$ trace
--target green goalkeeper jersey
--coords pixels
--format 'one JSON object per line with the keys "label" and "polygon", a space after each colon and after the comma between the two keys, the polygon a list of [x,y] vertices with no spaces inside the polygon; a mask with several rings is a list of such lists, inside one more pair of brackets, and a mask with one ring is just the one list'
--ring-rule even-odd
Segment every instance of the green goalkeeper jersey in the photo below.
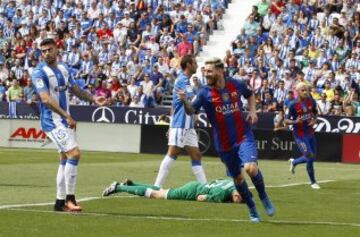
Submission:
{"label": "green goalkeeper jersey", "polygon": [[178,200],[195,200],[200,195],[206,195],[206,200],[209,202],[231,202],[232,193],[235,189],[234,185],[233,180],[215,180],[206,184],[202,184],[196,181],[190,182],[181,187],[177,188],[173,188],[169,190],[167,195],[167,199]]}

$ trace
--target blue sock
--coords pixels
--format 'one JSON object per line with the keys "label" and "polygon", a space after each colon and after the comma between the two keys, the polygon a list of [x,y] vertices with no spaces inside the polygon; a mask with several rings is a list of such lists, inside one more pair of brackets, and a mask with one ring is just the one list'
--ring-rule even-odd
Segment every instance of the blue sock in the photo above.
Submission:
{"label": "blue sock", "polygon": [[66,163],[73,164],[71,165],[77,166],[79,162],[79,159],[76,159],[70,158],[66,160]]}
{"label": "blue sock", "polygon": [[60,160],[60,165],[61,165],[65,166],[67,161],[65,158],[64,160]]}
{"label": "blue sock", "polygon": [[201,166],[201,160],[191,160],[192,167],[193,166]]}
{"label": "blue sock", "polygon": [[265,186],[262,174],[259,169],[258,172],[254,177],[251,177],[251,179],[258,193],[260,199],[263,200],[268,197],[267,196],[265,189]]}
{"label": "blue sock", "polygon": [[316,183],[315,176],[315,174],[313,164],[314,160],[311,158],[309,158],[307,162],[307,167],[306,165],[308,175],[310,179],[311,183],[311,184]]}
{"label": "blue sock", "polygon": [[244,200],[248,207],[248,208],[252,208],[255,207],[255,204],[252,198],[252,196],[247,184],[245,180],[240,184],[235,184],[236,189]]}
{"label": "blue sock", "polygon": [[309,158],[304,157],[306,156],[302,156],[298,158],[293,161],[293,165],[295,166],[299,164],[306,163],[308,159]]}

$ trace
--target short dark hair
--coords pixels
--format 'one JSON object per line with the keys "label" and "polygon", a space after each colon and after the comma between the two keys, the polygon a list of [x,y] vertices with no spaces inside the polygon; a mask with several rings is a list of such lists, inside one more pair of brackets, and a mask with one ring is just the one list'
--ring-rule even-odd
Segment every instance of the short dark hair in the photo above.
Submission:
{"label": "short dark hair", "polygon": [[48,38],[44,39],[40,44],[40,47],[51,44],[54,45],[56,45],[56,41],[55,43],[54,39],[50,38]]}
{"label": "short dark hair", "polygon": [[180,65],[183,71],[184,70],[185,70],[187,66],[188,63],[190,63],[190,64],[194,62],[195,59],[193,55],[187,55],[183,56],[181,60]]}

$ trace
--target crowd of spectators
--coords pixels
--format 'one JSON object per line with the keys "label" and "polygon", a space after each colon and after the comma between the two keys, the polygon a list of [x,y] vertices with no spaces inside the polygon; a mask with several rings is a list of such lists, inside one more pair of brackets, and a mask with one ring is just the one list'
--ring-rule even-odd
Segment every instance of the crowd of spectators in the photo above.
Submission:
{"label": "crowd of spectators", "polygon": [[[229,0],[44,0],[0,1],[0,101],[11,101],[32,103],[38,101],[30,80],[33,69],[41,59],[39,44],[44,39],[50,37],[55,39],[60,52],[58,60],[67,64],[78,85],[91,93],[105,96],[115,106],[150,107],[161,105],[165,93],[171,93],[174,81],[180,69],[179,59],[186,54],[196,54],[200,52],[227,7]],[[275,112],[284,110],[290,101],[296,97],[295,84],[300,81],[307,83],[311,88],[311,95],[317,102],[320,115],[333,115],[360,116],[359,88],[360,78],[360,3],[355,0],[259,0],[252,10],[224,59],[228,74],[241,80],[245,80],[256,94],[258,111]],[[206,83],[203,72],[192,77],[192,85],[195,93]],[[86,104],[72,96],[71,104]]]}
{"label": "crowd of spectators", "polygon": [[[360,78],[360,1],[351,0],[259,0],[246,20],[239,34],[232,43],[232,48],[226,52],[225,61],[229,75],[247,82],[257,96],[257,111],[272,112],[285,111],[288,103],[296,97],[295,85],[299,82],[303,82],[309,85],[312,97],[316,100],[320,115],[360,116],[359,88]],[[283,117],[283,112],[278,115]]]}
{"label": "crowd of spectators", "polygon": [[[213,30],[217,28],[217,24],[228,4],[228,0],[18,0],[0,1],[0,101],[11,101],[32,103],[38,100],[31,83],[31,72],[41,59],[41,53],[39,47],[41,41],[46,38],[54,38],[59,49],[58,61],[67,64],[78,85],[93,94],[106,96],[114,106],[154,107],[162,104],[163,93],[169,92],[179,71],[179,62],[181,57],[187,54],[196,54],[201,51]],[[71,104],[86,104],[72,95]]]}

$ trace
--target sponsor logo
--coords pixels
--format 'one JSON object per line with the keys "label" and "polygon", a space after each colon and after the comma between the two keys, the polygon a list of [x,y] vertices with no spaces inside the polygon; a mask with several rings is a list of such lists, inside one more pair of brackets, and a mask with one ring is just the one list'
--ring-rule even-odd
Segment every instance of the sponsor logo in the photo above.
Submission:
{"label": "sponsor logo", "polygon": [[324,132],[343,133],[352,133],[356,134],[360,132],[360,122],[356,122],[349,118],[342,118],[338,120],[336,126],[333,127],[329,120],[326,118],[322,117],[318,117],[317,120],[318,122],[315,128],[315,132]]}
{"label": "sponsor logo", "polygon": [[14,142],[34,142],[43,143],[46,139],[46,134],[42,131],[35,128],[28,128],[20,127],[14,132],[12,134],[8,140]]}
{"label": "sponsor logo", "polygon": [[157,124],[158,120],[159,120],[160,114],[159,115],[155,114],[152,114],[149,112],[144,111],[140,109],[141,110],[136,110],[130,109],[126,111],[125,116],[125,123],[128,124],[141,124],[152,125]]}
{"label": "sponsor logo", "polygon": [[213,97],[212,100],[213,103],[218,103],[222,102],[220,98],[221,97]]}
{"label": "sponsor logo", "polygon": [[239,106],[237,102],[236,103],[226,104],[218,106],[215,107],[215,109],[217,113],[221,113],[225,114],[232,113],[236,111],[239,111]]}
{"label": "sponsor logo", "polygon": [[92,122],[99,122],[110,123],[114,123],[115,121],[115,115],[111,108],[102,106],[95,109],[92,115]]}
{"label": "sponsor logo", "polygon": [[57,86],[54,88],[55,92],[63,92],[67,90],[68,88],[68,86],[66,85],[64,86]]}
{"label": "sponsor logo", "polygon": [[233,99],[237,99],[238,97],[238,95],[236,91],[235,92],[231,92],[231,98]]}
{"label": "sponsor logo", "polygon": [[211,144],[211,139],[210,135],[206,130],[201,128],[196,128],[198,129],[195,129],[197,133],[198,139],[198,141],[199,149],[202,154],[206,153],[209,149]]}
{"label": "sponsor logo", "polygon": [[270,136],[269,139],[263,139],[259,140],[259,139],[256,140],[257,148],[260,151],[277,151],[282,152],[280,151],[287,152],[291,152],[295,151],[296,147],[296,142],[292,140],[283,139],[278,137],[274,137],[270,139]]}

